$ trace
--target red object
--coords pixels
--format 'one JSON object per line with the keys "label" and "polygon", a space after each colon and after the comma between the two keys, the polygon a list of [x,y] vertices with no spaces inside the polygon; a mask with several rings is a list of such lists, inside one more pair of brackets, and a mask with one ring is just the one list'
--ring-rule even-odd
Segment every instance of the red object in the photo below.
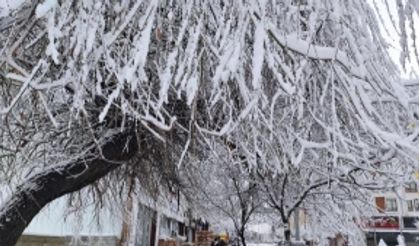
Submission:
{"label": "red object", "polygon": [[398,229],[399,227],[399,223],[397,219],[392,217],[382,217],[384,218],[371,219],[366,222],[365,225],[367,228],[373,228],[394,229]]}

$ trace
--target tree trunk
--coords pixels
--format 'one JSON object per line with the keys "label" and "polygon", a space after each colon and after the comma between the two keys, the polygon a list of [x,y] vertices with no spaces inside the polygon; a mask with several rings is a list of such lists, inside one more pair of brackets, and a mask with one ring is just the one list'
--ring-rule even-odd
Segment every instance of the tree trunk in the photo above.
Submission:
{"label": "tree trunk", "polygon": [[283,234],[283,239],[286,244],[284,245],[290,245],[291,239],[291,232],[289,224],[289,217],[285,216],[285,213],[283,208],[281,211],[280,209],[282,223],[284,227]]}
{"label": "tree trunk", "polygon": [[246,229],[242,228],[239,233],[239,235],[242,246],[246,246],[245,231],[245,230]]}
{"label": "tree trunk", "polygon": [[289,242],[291,242],[291,232],[289,228],[287,226],[284,230],[284,241],[288,243]]}
{"label": "tree trunk", "polygon": [[66,194],[79,190],[84,187],[103,177],[111,171],[121,165],[116,163],[116,161],[126,161],[133,157],[138,148],[135,136],[132,132],[117,135],[103,146],[102,151],[104,158],[81,159],[59,168],[52,168],[30,178],[22,185],[18,187],[16,191],[4,205],[0,210],[0,246],[11,246],[16,244],[24,230],[38,212],[48,203]]}
{"label": "tree trunk", "polygon": [[[133,213],[132,215],[133,209],[133,197],[132,199],[133,188],[135,184],[135,181],[133,181],[133,177],[129,175],[128,180],[128,187],[129,185],[127,197],[125,203],[125,209],[123,213],[123,218],[122,225],[121,236],[119,244],[121,246],[128,245],[131,235],[130,235],[133,225],[132,226],[132,221]],[[136,216],[138,215],[133,215]]]}

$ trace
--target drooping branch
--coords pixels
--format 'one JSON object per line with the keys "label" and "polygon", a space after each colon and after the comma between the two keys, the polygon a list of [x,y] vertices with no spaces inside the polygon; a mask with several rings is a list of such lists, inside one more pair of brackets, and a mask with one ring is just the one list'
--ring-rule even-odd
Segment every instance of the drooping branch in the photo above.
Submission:
{"label": "drooping branch", "polygon": [[136,139],[133,132],[126,132],[115,136],[102,147],[103,157],[86,158],[75,161],[59,168],[52,168],[30,178],[22,185],[18,188],[16,193],[4,204],[0,214],[0,245],[4,246],[15,245],[21,234],[38,212],[48,203],[64,195],[78,190],[96,181],[121,165],[121,163],[128,161],[134,156],[138,148]]}

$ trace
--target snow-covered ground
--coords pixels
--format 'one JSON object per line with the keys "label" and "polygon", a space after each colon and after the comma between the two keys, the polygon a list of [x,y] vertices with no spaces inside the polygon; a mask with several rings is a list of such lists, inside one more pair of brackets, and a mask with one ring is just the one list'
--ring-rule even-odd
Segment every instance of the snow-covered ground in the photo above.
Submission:
{"label": "snow-covered ground", "polygon": [[246,245],[250,246],[275,246],[275,244],[260,243],[251,243]]}

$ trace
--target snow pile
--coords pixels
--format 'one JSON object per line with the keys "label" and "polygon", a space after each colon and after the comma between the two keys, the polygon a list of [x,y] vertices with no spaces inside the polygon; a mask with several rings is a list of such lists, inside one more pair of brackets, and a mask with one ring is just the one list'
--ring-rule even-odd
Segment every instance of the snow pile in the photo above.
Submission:
{"label": "snow pile", "polygon": [[398,242],[398,246],[406,246],[404,238],[404,236],[400,234],[399,236],[398,234],[397,240]]}
{"label": "snow pile", "polygon": [[380,239],[378,246],[387,246],[387,245],[383,239]]}

